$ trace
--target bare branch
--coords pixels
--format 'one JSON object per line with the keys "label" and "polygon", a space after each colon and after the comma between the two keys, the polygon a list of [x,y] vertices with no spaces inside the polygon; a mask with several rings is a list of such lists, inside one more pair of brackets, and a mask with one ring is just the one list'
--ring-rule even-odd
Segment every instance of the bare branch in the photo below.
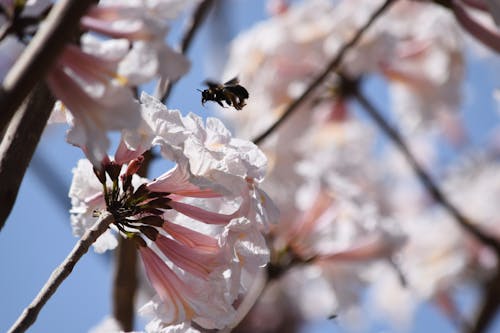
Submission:
{"label": "bare branch", "polygon": [[[184,30],[179,48],[179,49],[182,54],[186,54],[189,48],[196,33],[200,27],[207,15],[212,6],[215,2],[215,0],[205,0],[200,2],[195,10]],[[176,81],[166,81],[161,78],[156,87],[155,92],[155,96],[163,102],[167,100],[171,92],[172,88]]]}
{"label": "bare branch", "polygon": [[1,230],[15,203],[19,188],[26,171],[46,124],[55,101],[47,87],[43,84],[39,84],[17,112],[8,127],[0,146],[0,179],[2,179],[2,186],[0,186],[0,200],[2,203],[0,206],[0,230]]}
{"label": "bare branch", "polygon": [[0,114],[0,133],[4,133],[5,129],[12,118],[15,112],[38,82],[43,79],[62,50],[67,41],[76,36],[80,18],[96,0],[81,0],[77,1],[67,0],[63,0],[56,3],[37,33],[25,50],[6,76],[0,89],[0,104],[2,107]]}
{"label": "bare branch", "polygon": [[386,0],[370,17],[364,25],[360,27],[358,31],[353,36],[349,41],[345,43],[333,59],[328,64],[325,68],[313,81],[302,94],[289,105],[281,117],[271,126],[261,134],[252,140],[255,144],[259,144],[283,123],[287,118],[291,116],[306,99],[327,77],[331,72],[336,70],[341,63],[345,55],[360,39],[365,32],[382,13],[388,9],[391,4],[395,2],[394,0]]}
{"label": "bare branch", "polygon": [[122,329],[127,332],[132,331],[134,324],[134,313],[135,293],[136,295],[138,281],[137,276],[137,251],[135,243],[131,240],[120,237],[119,244],[116,254],[115,274],[113,286],[113,317],[119,322]]}
{"label": "bare branch", "polygon": [[480,309],[476,319],[474,326],[467,332],[472,333],[481,333],[486,332],[496,318],[498,311],[500,307],[500,267],[497,267],[496,273],[490,279],[485,285],[483,291],[483,298],[481,302]]}
{"label": "bare branch", "polygon": [[8,333],[19,333],[24,332],[35,322],[38,315],[41,310],[46,303],[53,295],[64,280],[69,276],[76,264],[88,250],[97,239],[101,235],[106,231],[108,227],[114,220],[110,212],[103,212],[98,220],[93,227],[87,230],[83,236],[77,243],[71,252],[65,259],[53,272],[46,283],[30,305],[26,308],[13,326],[9,329]]}
{"label": "bare branch", "polygon": [[353,87],[350,91],[367,113],[396,146],[404,156],[423,185],[436,201],[460,224],[460,226],[476,238],[482,243],[490,247],[495,251],[497,255],[500,255],[500,245],[497,239],[491,236],[479,229],[466,217],[462,213],[455,205],[453,205],[427,172],[423,169],[413,155],[402,137],[395,129],[390,126],[381,114],[376,108],[362,93],[357,87]]}

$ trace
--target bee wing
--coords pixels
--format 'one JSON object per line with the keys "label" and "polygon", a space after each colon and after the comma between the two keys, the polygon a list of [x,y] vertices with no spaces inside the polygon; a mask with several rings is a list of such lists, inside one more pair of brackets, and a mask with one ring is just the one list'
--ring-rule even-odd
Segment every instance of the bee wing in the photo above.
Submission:
{"label": "bee wing", "polygon": [[203,80],[203,84],[209,87],[210,88],[216,88],[221,86],[219,82],[209,80],[205,80],[204,82]]}
{"label": "bee wing", "polygon": [[237,86],[226,86],[225,89],[230,92],[236,95],[241,99],[245,99],[249,97],[249,93],[248,92],[244,87],[240,85],[235,85]]}
{"label": "bee wing", "polygon": [[234,77],[234,78],[224,83],[225,86],[235,86],[239,84],[239,80],[238,77]]}

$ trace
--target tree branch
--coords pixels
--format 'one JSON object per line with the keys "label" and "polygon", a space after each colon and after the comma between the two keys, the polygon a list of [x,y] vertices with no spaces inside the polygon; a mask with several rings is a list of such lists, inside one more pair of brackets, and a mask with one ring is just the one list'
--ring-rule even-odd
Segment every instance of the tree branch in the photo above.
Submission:
{"label": "tree branch", "polygon": [[134,307],[138,281],[137,276],[137,251],[135,243],[131,240],[120,237],[118,248],[116,252],[115,267],[115,273],[113,287],[113,316],[120,324],[121,328],[126,332],[132,331],[134,324]]}
{"label": "tree branch", "polygon": [[0,179],[2,179],[2,186],[0,186],[0,222],[0,230],[1,230],[15,203],[19,188],[28,166],[50,115],[53,105],[55,101],[46,85],[40,84],[34,90],[17,112],[9,125],[0,145]]}
{"label": "tree branch", "polygon": [[422,184],[432,196],[450,215],[454,217],[461,227],[485,245],[493,249],[498,257],[500,254],[500,245],[497,239],[491,236],[479,229],[466,217],[460,211],[457,207],[450,202],[446,196],[433,181],[431,177],[420,165],[413,155],[402,137],[395,129],[390,126],[381,114],[376,108],[362,93],[357,87],[353,87],[350,91],[367,113],[372,119],[397,147],[406,159]]}
{"label": "tree branch", "polygon": [[69,276],[76,264],[88,250],[91,245],[96,241],[99,236],[103,234],[114,220],[110,212],[103,212],[98,220],[93,227],[87,230],[83,236],[77,243],[71,252],[65,259],[53,272],[46,283],[30,305],[26,308],[13,326],[9,329],[8,333],[19,333],[24,332],[35,322],[38,315],[41,310],[46,303],[53,295],[64,280]]}
{"label": "tree branch", "polygon": [[[179,49],[182,54],[186,54],[198,29],[200,28],[210,9],[215,2],[215,0],[205,0],[200,2],[194,12],[184,30],[179,47]],[[160,99],[163,103],[167,100],[171,92],[173,85],[178,81],[166,81],[161,78],[156,87],[155,92],[155,96]]]}
{"label": "tree branch", "polygon": [[486,332],[491,325],[495,319],[497,314],[500,307],[500,267],[497,267],[495,274],[485,284],[483,290],[483,297],[481,303],[480,309],[473,326],[468,332],[471,333],[479,333]]}
{"label": "tree branch", "polygon": [[252,140],[257,145],[259,144],[285,121],[307,98],[327,77],[332,71],[336,70],[341,63],[345,55],[360,39],[365,32],[382,13],[389,8],[389,6],[396,0],[386,0],[370,17],[366,23],[362,26],[359,29],[349,41],[345,43],[333,59],[328,64],[325,68],[313,81],[302,94],[289,105],[281,117],[272,125],[268,129]]}
{"label": "tree branch", "polygon": [[6,76],[0,89],[0,104],[2,107],[0,114],[0,133],[4,133],[5,129],[12,118],[15,112],[38,82],[43,79],[67,42],[77,34],[80,18],[96,0],[81,0],[77,1],[67,0],[63,0],[56,3],[34,37]]}

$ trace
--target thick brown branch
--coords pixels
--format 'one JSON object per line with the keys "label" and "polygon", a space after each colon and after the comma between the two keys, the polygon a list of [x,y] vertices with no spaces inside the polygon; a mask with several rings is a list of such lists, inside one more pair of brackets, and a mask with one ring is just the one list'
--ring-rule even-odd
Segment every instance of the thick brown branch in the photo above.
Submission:
{"label": "thick brown branch", "polygon": [[46,283],[30,305],[26,308],[13,326],[9,329],[8,333],[17,333],[24,332],[35,322],[38,315],[41,310],[46,303],[53,295],[64,280],[69,276],[76,264],[88,250],[97,239],[101,235],[106,231],[108,227],[113,221],[113,217],[109,212],[104,212],[92,228],[88,229],[81,239],[77,243],[71,252],[66,258],[53,272]]}
{"label": "thick brown branch", "polygon": [[37,83],[43,79],[62,50],[67,41],[74,37],[77,32],[80,18],[96,0],[81,0],[77,1],[67,0],[62,0],[55,4],[44,23],[20,57],[6,76],[0,89],[0,103],[1,107],[0,118],[0,133],[4,133],[5,129],[16,111]]}
{"label": "thick brown branch", "polygon": [[[179,46],[179,49],[182,54],[186,54],[188,51],[194,37],[197,31],[198,31],[212,6],[215,2],[215,0],[205,0],[200,2],[187,24],[182,35],[181,42]],[[172,88],[176,81],[165,81],[161,79],[156,87],[155,96],[163,102],[167,100],[171,92]]]}
{"label": "thick brown branch", "polygon": [[327,78],[330,73],[338,68],[347,52],[357,43],[365,32],[381,14],[389,8],[389,6],[396,0],[386,0],[370,17],[364,25],[360,27],[350,40],[344,44],[333,59],[328,64],[325,68],[313,81],[302,94],[289,105],[281,117],[271,126],[264,132],[252,140],[255,144],[259,144],[275,130],[289,117],[290,117],[315,89]]}
{"label": "thick brown branch", "polygon": [[484,244],[490,247],[498,254],[500,254],[500,245],[498,240],[479,229],[466,217],[460,211],[456,206],[451,203],[447,197],[439,188],[432,178],[420,165],[397,130],[390,126],[381,114],[376,108],[362,93],[359,89],[355,88],[350,91],[367,113],[396,146],[403,155],[425,188],[440,205],[452,216],[453,216],[460,226]]}
{"label": "thick brown branch", "polygon": [[16,200],[17,194],[21,183],[43,131],[55,101],[47,87],[43,84],[39,84],[34,90],[17,112],[8,127],[0,146],[0,179],[2,179],[2,186],[0,186],[0,222],[0,229],[2,228],[12,209]]}
{"label": "thick brown branch", "polygon": [[116,254],[116,260],[115,274],[113,286],[113,317],[119,322],[122,329],[127,332],[132,331],[134,323],[134,310],[135,296],[137,289],[137,251],[135,243],[131,240],[120,237],[119,244]]}

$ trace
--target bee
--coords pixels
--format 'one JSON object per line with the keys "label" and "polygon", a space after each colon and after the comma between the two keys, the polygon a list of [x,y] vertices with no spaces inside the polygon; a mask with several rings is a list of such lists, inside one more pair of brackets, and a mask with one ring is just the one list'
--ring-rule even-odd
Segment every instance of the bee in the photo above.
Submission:
{"label": "bee", "polygon": [[240,85],[237,77],[236,77],[228,81],[223,84],[216,82],[207,80],[204,82],[208,88],[202,91],[198,89],[202,94],[202,99],[201,101],[203,106],[207,101],[212,101],[217,102],[220,106],[225,107],[221,102],[225,102],[228,106],[233,106],[236,110],[240,110],[246,105],[245,100],[249,97],[249,93],[244,87]]}

